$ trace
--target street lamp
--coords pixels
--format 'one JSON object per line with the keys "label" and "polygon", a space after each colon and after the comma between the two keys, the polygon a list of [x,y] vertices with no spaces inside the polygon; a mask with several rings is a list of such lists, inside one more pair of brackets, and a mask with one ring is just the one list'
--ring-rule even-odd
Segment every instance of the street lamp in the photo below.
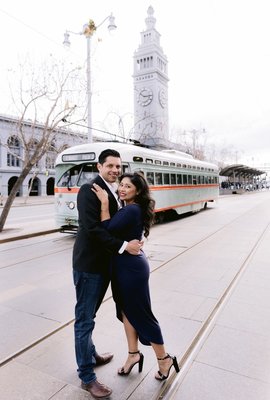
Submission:
{"label": "street lamp", "polygon": [[69,39],[70,33],[75,34],[84,35],[86,39],[87,43],[87,66],[86,70],[87,80],[87,120],[88,138],[88,142],[93,142],[92,127],[92,105],[91,100],[92,102],[91,78],[91,61],[90,63],[91,55],[91,39],[95,31],[107,20],[109,20],[108,30],[111,31],[117,28],[115,24],[115,18],[112,13],[104,19],[99,25],[95,25],[94,21],[91,18],[88,23],[83,26],[83,31],[78,33],[70,31],[66,31],[64,34],[64,43],[63,41],[64,46],[69,47],[71,43]]}

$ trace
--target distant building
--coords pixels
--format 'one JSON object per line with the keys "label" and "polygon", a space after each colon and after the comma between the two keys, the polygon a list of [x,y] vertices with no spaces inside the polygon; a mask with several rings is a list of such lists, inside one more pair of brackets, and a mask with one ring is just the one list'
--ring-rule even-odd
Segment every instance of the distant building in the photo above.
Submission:
{"label": "distant building", "polygon": [[[30,195],[39,195],[43,196],[54,194],[54,188],[55,176],[54,163],[58,153],[68,147],[79,144],[85,143],[87,135],[62,128],[57,129],[57,138],[48,152],[44,155],[24,181],[20,190],[18,196],[28,196],[31,179],[35,175]],[[0,145],[0,192],[1,196],[8,196],[22,169],[22,160],[24,157],[24,148],[17,131],[18,127],[18,119],[8,116],[0,115],[0,136],[1,140]],[[35,124],[34,129],[31,121],[24,121],[24,133],[35,138],[37,141],[42,133],[43,124]]]}

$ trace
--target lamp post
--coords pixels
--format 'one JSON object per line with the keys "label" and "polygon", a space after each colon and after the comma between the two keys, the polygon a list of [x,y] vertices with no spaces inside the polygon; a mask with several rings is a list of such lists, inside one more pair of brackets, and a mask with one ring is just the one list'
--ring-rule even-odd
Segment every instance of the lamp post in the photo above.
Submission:
{"label": "lamp post", "polygon": [[100,24],[96,26],[93,20],[91,18],[88,23],[83,26],[83,31],[78,33],[70,31],[66,31],[64,34],[64,43],[63,41],[64,46],[69,47],[71,43],[69,39],[70,33],[75,34],[84,35],[86,39],[87,47],[87,65],[86,69],[87,87],[87,124],[88,138],[88,142],[93,142],[92,125],[92,99],[91,76],[91,39],[95,31],[107,20],[109,20],[108,30],[111,31],[116,29],[115,18],[112,13],[104,19]]}

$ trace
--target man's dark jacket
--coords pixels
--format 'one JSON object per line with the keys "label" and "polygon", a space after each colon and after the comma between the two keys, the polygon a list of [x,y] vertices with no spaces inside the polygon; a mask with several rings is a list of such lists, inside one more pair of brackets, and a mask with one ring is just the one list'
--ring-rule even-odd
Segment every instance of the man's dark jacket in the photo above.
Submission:
{"label": "man's dark jacket", "polygon": [[73,250],[73,269],[85,272],[99,274],[99,273],[107,275],[109,271],[109,266],[111,254],[116,252],[121,248],[123,241],[112,236],[109,233],[106,229],[101,226],[100,220],[101,204],[95,193],[90,189],[93,187],[93,183],[97,183],[101,187],[107,191],[109,195],[109,209],[111,218],[117,211],[118,207],[116,199],[101,177],[98,175],[91,183],[82,185],[77,196],[77,205],[79,216],[79,226]]}

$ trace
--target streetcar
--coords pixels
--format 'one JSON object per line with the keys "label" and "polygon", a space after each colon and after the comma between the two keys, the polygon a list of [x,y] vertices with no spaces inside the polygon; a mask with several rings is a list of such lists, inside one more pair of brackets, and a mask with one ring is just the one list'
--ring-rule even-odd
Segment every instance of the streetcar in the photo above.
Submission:
{"label": "streetcar", "polygon": [[207,202],[213,202],[218,198],[219,188],[219,180],[218,167],[214,164],[198,160],[183,152],[172,150],[154,150],[136,145],[117,142],[97,142],[74,146],[67,149],[57,156],[55,170],[55,203],[56,223],[61,232],[76,232],[78,227],[77,195],[80,188],[83,184],[91,181],[98,173],[97,166],[99,154],[107,148],[115,149],[120,153],[122,162],[122,172],[138,172],[143,174],[149,185],[152,196],[155,200],[156,221],[161,221],[167,213],[174,213],[180,214],[199,211],[207,206]]}

